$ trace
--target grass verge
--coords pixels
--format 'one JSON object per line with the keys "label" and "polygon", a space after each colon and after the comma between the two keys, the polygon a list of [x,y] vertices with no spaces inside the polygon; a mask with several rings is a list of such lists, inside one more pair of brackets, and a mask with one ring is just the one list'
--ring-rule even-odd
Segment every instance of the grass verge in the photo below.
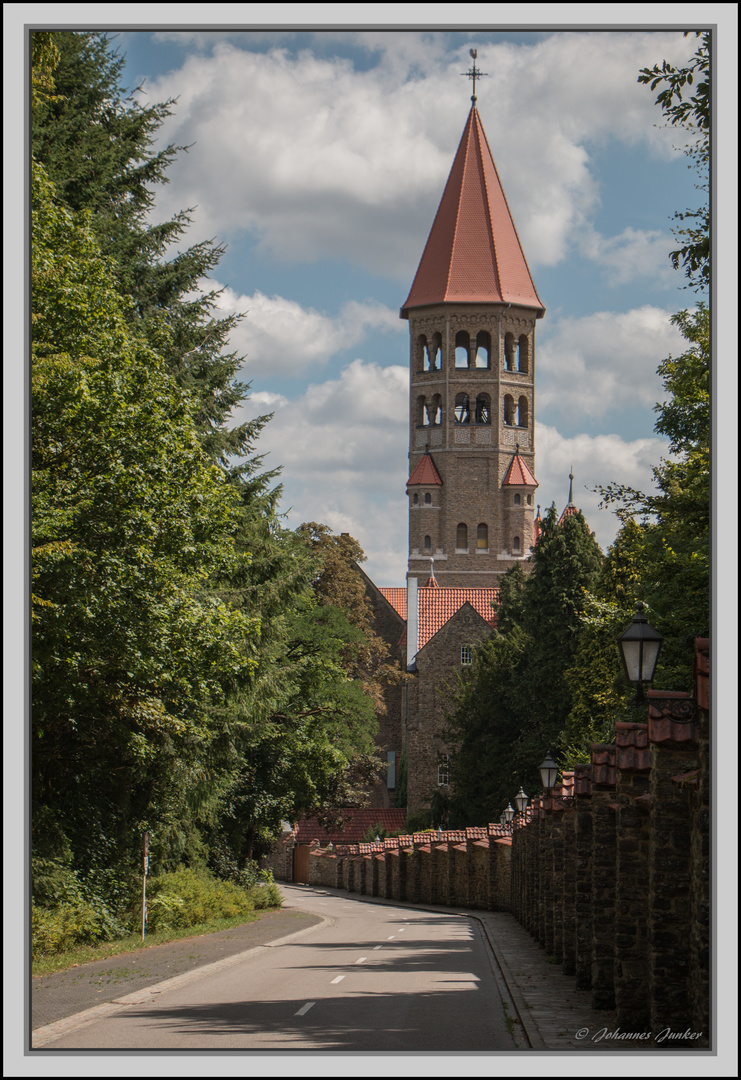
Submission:
{"label": "grass verge", "polygon": [[49,974],[95,961],[130,953],[175,941],[203,935],[244,925],[257,921],[261,916],[280,909],[276,907],[228,918],[213,919],[188,928],[177,929],[165,932],[161,931],[148,932],[143,943],[140,932],[114,941],[103,942],[93,945],[82,945],[68,951],[34,960],[32,964],[32,976],[39,976]]}

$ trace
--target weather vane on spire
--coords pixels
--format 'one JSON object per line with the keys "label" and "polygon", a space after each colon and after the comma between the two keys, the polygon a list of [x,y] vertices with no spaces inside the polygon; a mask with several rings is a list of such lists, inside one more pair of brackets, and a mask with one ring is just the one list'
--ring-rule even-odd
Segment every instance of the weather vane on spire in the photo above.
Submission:
{"label": "weather vane on spire", "polygon": [[477,50],[472,48],[468,51],[474,62],[473,63],[472,69],[465,73],[459,73],[462,75],[466,75],[473,80],[473,93],[471,99],[472,104],[475,106],[477,100],[476,95],[476,79],[489,75],[488,73],[484,73],[477,69],[475,62],[477,57]]}

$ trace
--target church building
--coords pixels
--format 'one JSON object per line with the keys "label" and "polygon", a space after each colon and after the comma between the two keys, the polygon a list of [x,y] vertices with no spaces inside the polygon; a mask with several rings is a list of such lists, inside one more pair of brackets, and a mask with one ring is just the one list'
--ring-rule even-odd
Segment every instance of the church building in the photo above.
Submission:
{"label": "church building", "polygon": [[534,385],[536,361],[535,328],[545,312],[530,273],[473,97],[466,125],[412,287],[400,313],[410,328],[409,466],[407,486],[409,525],[408,571],[405,588],[378,588],[365,578],[378,625],[407,674],[399,691],[392,695],[377,738],[389,755],[389,777],[373,797],[375,805],[394,805],[398,760],[406,754],[408,813],[427,807],[433,789],[447,785],[447,749],[440,733],[456,672],[472,662],[472,647],[490,633],[494,618],[493,604],[502,575],[527,558],[536,536],[535,493]]}

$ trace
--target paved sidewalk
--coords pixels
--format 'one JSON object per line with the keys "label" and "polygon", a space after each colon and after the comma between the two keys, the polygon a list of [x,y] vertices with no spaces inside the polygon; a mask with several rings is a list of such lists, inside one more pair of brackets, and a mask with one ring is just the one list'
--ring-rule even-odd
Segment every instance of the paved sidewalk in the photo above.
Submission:
{"label": "paved sidewalk", "polygon": [[575,978],[564,974],[561,965],[547,963],[544,950],[511,914],[480,911],[466,911],[468,915],[481,920],[514,1000],[532,1048],[554,1050],[645,1050],[653,1045],[650,1041],[618,1039],[607,1034],[616,1032],[616,1013],[609,1010],[597,1010],[592,1007],[590,992],[575,989]]}

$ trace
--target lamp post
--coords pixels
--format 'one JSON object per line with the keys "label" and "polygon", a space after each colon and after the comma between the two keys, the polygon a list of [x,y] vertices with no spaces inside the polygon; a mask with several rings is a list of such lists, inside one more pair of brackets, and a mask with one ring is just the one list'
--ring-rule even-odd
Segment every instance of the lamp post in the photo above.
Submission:
{"label": "lamp post", "polygon": [[631,704],[637,705],[644,703],[646,699],[643,693],[643,683],[652,683],[663,639],[661,634],[652,627],[643,613],[644,609],[643,603],[638,603],[632,623],[617,640],[623,666],[628,681],[637,684],[637,692]]}
{"label": "lamp post", "polygon": [[545,759],[539,767],[544,792],[547,797],[557,802],[564,807],[575,805],[573,796],[556,796],[553,791],[556,785],[558,774],[558,767],[548,751]]}

